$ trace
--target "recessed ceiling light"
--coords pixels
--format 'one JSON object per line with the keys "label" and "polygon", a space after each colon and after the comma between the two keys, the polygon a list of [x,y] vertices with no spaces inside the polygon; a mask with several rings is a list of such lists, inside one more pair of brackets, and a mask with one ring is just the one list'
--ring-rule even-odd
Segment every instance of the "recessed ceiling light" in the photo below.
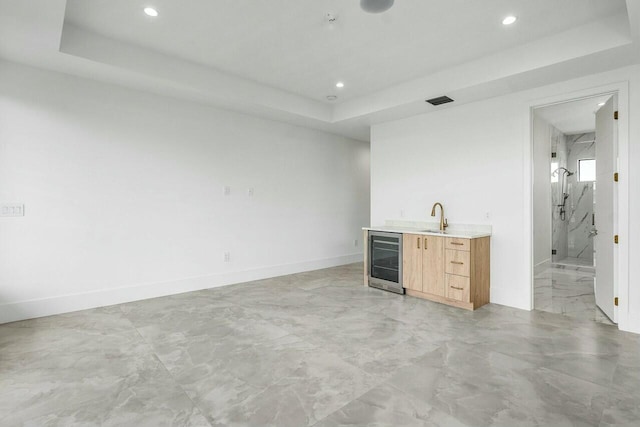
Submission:
{"label": "recessed ceiling light", "polygon": [[151,7],[148,7],[144,8],[144,13],[149,16],[153,17],[157,17],[158,15],[158,14],[157,10]]}
{"label": "recessed ceiling light", "polygon": [[510,25],[517,21],[517,17],[513,16],[508,16],[504,18],[502,22],[504,26],[505,25]]}
{"label": "recessed ceiling light", "polygon": [[336,85],[337,88],[344,88],[344,83],[342,82],[337,82]]}
{"label": "recessed ceiling light", "polygon": [[337,100],[337,96],[335,95],[330,95],[326,96],[326,99],[330,101],[334,101]]}
{"label": "recessed ceiling light", "polygon": [[605,102],[602,102],[598,103],[598,106],[600,107],[605,105]]}

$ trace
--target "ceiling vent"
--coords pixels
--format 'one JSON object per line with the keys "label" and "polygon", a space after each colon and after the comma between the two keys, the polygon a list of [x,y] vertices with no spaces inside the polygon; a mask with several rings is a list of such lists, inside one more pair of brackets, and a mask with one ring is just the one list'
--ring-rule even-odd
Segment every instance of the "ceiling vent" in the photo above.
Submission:
{"label": "ceiling vent", "polygon": [[426,102],[427,102],[435,106],[447,103],[449,103],[455,101],[447,96],[441,96],[439,97],[438,97],[426,100]]}

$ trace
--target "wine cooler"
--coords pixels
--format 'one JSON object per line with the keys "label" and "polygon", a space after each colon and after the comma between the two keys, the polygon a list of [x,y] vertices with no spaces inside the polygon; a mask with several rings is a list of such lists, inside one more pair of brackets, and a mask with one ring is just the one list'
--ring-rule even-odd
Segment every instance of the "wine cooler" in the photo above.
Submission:
{"label": "wine cooler", "polygon": [[368,267],[369,271],[369,286],[401,294],[405,294],[402,285],[402,234],[386,232],[370,231],[368,244],[369,250],[369,263]]}

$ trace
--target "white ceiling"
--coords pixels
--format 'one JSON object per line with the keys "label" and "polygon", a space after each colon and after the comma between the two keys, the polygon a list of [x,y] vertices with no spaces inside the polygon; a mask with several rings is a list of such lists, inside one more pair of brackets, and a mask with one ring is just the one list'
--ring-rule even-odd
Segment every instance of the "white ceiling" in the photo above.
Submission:
{"label": "white ceiling", "polygon": [[[191,0],[185,3],[169,0],[67,0],[66,22],[109,38],[203,65],[305,97],[325,102],[328,94],[339,95],[338,102],[370,93],[578,26],[625,12],[625,0],[486,0],[480,1],[458,0],[402,0],[384,14],[367,14],[360,9],[358,0],[215,0]],[[521,19],[513,26],[503,26],[500,20],[513,12]],[[149,18],[141,12],[146,5],[153,5],[159,12],[158,18]],[[338,18],[333,26],[328,25],[324,18],[329,11]],[[345,81],[345,89],[336,90],[336,81]]]}
{"label": "white ceiling", "polygon": [[561,103],[538,108],[534,110],[535,115],[545,120],[563,133],[567,135],[592,132],[595,131],[595,114],[600,107],[598,104],[605,102],[609,99],[611,95],[602,95],[604,96],[592,97],[574,101]]}
{"label": "white ceiling", "polygon": [[[176,97],[366,140],[371,124],[458,105],[489,97],[611,69],[640,61],[640,3],[636,0],[481,0],[402,0],[386,13],[373,15],[360,11],[359,0],[191,0],[183,3],[172,0],[0,0],[0,58],[83,77]],[[424,99],[445,94],[454,98],[457,102],[435,108],[425,103]],[[155,19],[143,15],[142,8],[152,4],[161,14]],[[501,19],[510,13],[520,17],[514,26],[503,27]],[[323,18],[328,11],[338,17],[331,29]],[[340,96],[336,102],[328,102],[325,97],[331,93]],[[346,82],[345,89],[334,88],[338,80]]]}

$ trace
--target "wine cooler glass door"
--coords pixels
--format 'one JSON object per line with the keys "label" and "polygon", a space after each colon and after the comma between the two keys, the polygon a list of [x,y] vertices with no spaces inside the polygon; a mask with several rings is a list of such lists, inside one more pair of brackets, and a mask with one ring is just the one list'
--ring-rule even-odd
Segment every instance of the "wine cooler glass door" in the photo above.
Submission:
{"label": "wine cooler glass door", "polygon": [[370,276],[379,279],[395,283],[399,283],[401,278],[401,248],[402,242],[400,234],[388,233],[371,233],[370,237],[371,261]]}

